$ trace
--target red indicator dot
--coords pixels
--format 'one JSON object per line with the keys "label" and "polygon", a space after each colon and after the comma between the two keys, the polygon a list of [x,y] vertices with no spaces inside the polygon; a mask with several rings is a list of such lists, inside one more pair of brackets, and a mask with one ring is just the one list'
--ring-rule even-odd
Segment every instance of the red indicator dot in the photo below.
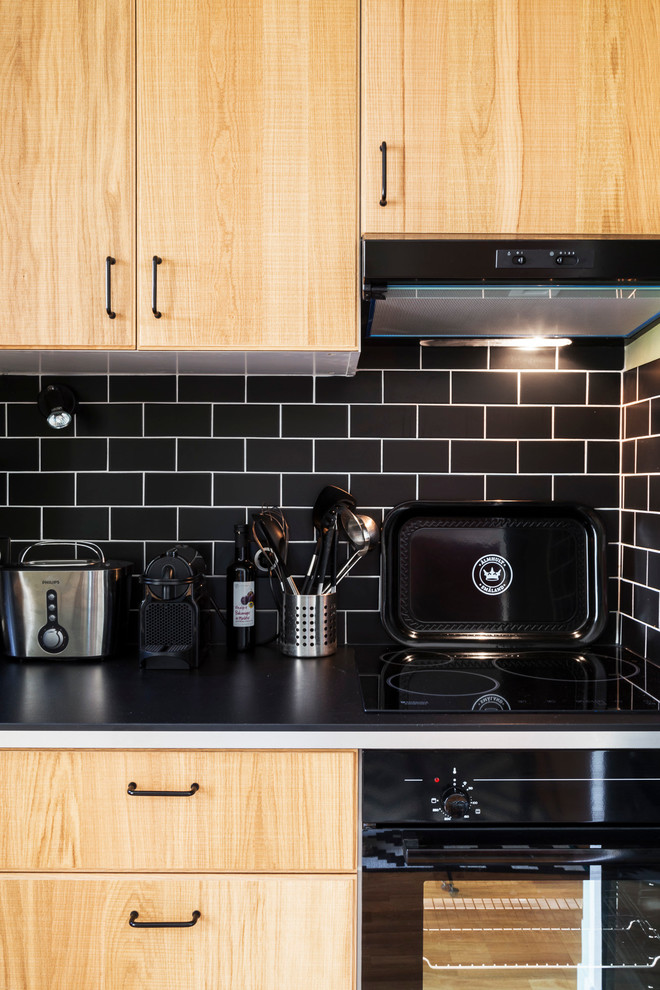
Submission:
{"label": "red indicator dot", "polygon": [[436,777],[435,779],[434,777],[434,782],[437,783],[441,782],[440,781],[440,778]]}

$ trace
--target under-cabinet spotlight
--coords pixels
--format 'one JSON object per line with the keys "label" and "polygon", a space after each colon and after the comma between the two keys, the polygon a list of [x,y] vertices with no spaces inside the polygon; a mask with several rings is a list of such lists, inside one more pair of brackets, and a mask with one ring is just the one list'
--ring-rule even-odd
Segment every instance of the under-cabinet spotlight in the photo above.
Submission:
{"label": "under-cabinet spotlight", "polygon": [[46,418],[50,427],[56,430],[64,429],[70,425],[77,408],[77,398],[71,389],[64,385],[49,385],[42,389],[38,396],[38,407],[40,411]]}

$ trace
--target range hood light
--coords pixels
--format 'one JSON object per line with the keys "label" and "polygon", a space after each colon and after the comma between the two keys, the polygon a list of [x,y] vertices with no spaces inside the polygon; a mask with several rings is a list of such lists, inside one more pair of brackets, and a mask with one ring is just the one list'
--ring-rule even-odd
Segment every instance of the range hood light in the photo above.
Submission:
{"label": "range hood light", "polygon": [[548,347],[562,347],[572,344],[572,339],[564,337],[556,337],[494,338],[434,338],[421,340],[420,345],[426,347],[463,347],[467,346],[516,347],[522,349],[533,350]]}

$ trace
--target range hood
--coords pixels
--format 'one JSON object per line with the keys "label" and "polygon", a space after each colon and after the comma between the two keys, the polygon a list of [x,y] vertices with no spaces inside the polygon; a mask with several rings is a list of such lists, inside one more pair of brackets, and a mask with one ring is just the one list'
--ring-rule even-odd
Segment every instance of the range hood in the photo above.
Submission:
{"label": "range hood", "polygon": [[428,344],[504,343],[509,344],[545,339],[557,344],[559,338],[595,341],[630,341],[660,322],[660,240],[624,239],[470,239],[376,235],[363,237],[363,339],[367,342],[420,342]]}

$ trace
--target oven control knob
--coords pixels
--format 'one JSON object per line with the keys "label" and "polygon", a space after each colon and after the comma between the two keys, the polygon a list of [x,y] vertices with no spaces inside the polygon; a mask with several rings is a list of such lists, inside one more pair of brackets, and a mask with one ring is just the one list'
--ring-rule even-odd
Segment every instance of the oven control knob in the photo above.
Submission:
{"label": "oven control knob", "polygon": [[450,818],[455,819],[462,818],[468,813],[470,806],[470,799],[467,792],[453,786],[446,789],[442,796],[442,806],[443,810]]}

